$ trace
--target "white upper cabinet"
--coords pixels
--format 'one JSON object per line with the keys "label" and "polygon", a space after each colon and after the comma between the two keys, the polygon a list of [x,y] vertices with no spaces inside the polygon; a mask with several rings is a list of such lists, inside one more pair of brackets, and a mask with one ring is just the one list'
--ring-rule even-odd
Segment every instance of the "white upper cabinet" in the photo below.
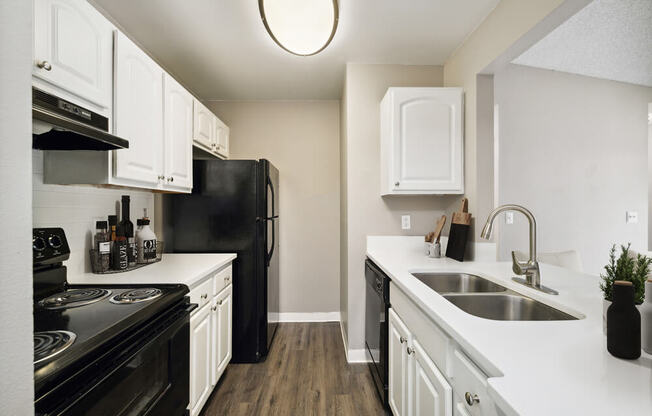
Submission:
{"label": "white upper cabinet", "polygon": [[229,127],[216,117],[216,148],[216,152],[221,156],[225,158],[229,158],[229,141],[230,131]]}
{"label": "white upper cabinet", "polygon": [[215,116],[198,100],[194,99],[193,136],[194,142],[206,150],[212,151],[214,147],[215,123]]}
{"label": "white upper cabinet", "polygon": [[176,188],[187,189],[192,189],[192,152],[193,130],[193,96],[169,75],[165,73],[165,97],[164,106],[165,134],[165,166],[164,175],[165,187],[172,189]]}
{"label": "white upper cabinet", "polygon": [[225,159],[229,157],[229,128],[203,104],[194,98],[193,125],[193,144],[197,147],[215,156]]}
{"label": "white upper cabinet", "polygon": [[94,105],[98,113],[109,116],[111,109],[112,85],[112,36],[113,26],[85,0],[34,0],[34,51],[33,74],[36,86],[67,99],[79,102],[74,97],[79,97]]}
{"label": "white upper cabinet", "polygon": [[461,88],[399,88],[391,87],[387,92],[381,103],[381,195],[440,194],[462,194],[464,190],[463,165],[463,92]]}
{"label": "white upper cabinet", "polygon": [[113,176],[118,179],[138,182],[156,187],[163,175],[163,71],[157,64],[122,33],[117,33],[115,45],[115,79],[116,83],[115,96],[114,130],[117,135],[129,140],[129,148],[114,151],[114,169]]}

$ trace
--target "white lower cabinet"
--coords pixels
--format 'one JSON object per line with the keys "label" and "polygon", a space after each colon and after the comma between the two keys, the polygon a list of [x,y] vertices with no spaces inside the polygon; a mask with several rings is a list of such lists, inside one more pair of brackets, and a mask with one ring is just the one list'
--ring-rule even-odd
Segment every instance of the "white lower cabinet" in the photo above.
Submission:
{"label": "white lower cabinet", "polygon": [[190,416],[195,416],[199,414],[225,370],[232,357],[232,278],[232,266],[228,264],[225,268],[195,285],[190,292],[191,302],[199,305],[190,318],[190,395],[189,406]]}
{"label": "white lower cabinet", "polygon": [[216,385],[227,366],[232,356],[232,288],[229,284],[219,295],[214,298],[213,305],[211,311],[211,326],[213,343],[212,350],[212,384]]}
{"label": "white lower cabinet", "polygon": [[389,320],[389,403],[394,416],[452,416],[452,388],[442,373],[433,362],[408,328],[394,311],[390,309]]}
{"label": "white lower cabinet", "polygon": [[189,404],[191,416],[198,415],[210,394],[212,389],[212,384],[210,367],[211,359],[211,318],[209,306],[204,306],[195,312],[190,320],[190,399]]}

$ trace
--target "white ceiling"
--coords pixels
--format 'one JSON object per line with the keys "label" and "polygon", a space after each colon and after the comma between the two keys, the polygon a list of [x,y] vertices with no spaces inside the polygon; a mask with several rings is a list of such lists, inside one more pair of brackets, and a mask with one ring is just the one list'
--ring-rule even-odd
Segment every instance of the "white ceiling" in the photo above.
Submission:
{"label": "white ceiling", "polygon": [[499,0],[340,0],[340,23],[332,44],[324,51],[312,57],[293,56],[279,48],[268,35],[261,21],[256,0],[90,0],[108,14],[134,39],[167,69],[202,99],[241,100],[274,99],[340,99],[346,62],[406,64],[443,64],[448,57],[494,8]]}
{"label": "white ceiling", "polygon": [[652,86],[652,0],[595,0],[566,21],[512,62],[513,63],[612,80],[648,86]]}

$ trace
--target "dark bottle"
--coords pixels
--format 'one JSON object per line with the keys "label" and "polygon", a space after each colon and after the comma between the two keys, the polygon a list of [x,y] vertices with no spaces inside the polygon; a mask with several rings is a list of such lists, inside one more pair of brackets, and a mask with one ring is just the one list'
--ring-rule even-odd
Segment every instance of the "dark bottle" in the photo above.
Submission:
{"label": "dark bottle", "polygon": [[117,219],[117,215],[109,215],[108,217],[109,231],[108,229],[109,237],[109,241],[111,242],[110,247],[110,262],[112,268],[114,264],[114,244],[113,244],[116,239],[116,228],[118,223]]}
{"label": "dark bottle", "polygon": [[122,220],[120,223],[124,231],[124,234],[127,240],[128,248],[128,266],[136,266],[136,248],[134,234],[134,229],[133,224],[130,220],[130,197],[127,195],[123,195],[121,199],[122,203]]}
{"label": "dark bottle", "polygon": [[641,353],[641,321],[640,314],[634,303],[634,288],[632,282],[626,281],[615,281],[613,285],[613,301],[607,311],[607,349],[615,357],[626,359],[636,359],[640,357]]}
{"label": "dark bottle", "polygon": [[113,243],[113,269],[118,270],[123,270],[127,269],[128,265],[128,245],[122,225],[118,224],[116,231],[116,237]]}

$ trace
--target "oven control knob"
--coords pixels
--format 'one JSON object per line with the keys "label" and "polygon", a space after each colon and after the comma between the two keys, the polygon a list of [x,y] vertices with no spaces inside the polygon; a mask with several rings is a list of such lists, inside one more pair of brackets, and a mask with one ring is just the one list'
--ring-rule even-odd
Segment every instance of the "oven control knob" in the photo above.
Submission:
{"label": "oven control knob", "polygon": [[42,251],[46,248],[46,244],[44,239],[41,237],[36,237],[34,238],[33,239],[33,250],[38,252]]}
{"label": "oven control knob", "polygon": [[57,249],[61,247],[62,246],[62,242],[61,238],[57,235],[52,235],[48,238],[48,242],[51,247]]}

